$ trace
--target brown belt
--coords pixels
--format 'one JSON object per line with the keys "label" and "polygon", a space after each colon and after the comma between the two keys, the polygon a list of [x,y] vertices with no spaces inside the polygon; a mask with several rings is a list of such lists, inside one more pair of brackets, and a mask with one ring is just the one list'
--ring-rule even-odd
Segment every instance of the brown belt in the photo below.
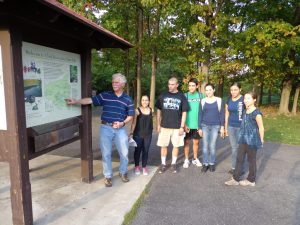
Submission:
{"label": "brown belt", "polygon": [[109,126],[113,126],[113,123],[110,123],[105,121],[101,121],[101,124]]}

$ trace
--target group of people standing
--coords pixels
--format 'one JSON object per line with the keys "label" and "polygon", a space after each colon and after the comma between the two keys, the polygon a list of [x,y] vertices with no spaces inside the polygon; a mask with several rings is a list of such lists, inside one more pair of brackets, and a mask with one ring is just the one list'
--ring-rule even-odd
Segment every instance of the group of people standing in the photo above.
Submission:
{"label": "group of people standing", "polygon": [[[164,173],[168,168],[166,163],[167,151],[170,141],[172,145],[172,159],[170,169],[172,173],[177,173],[177,162],[179,147],[183,146],[185,159],[182,168],[188,168],[191,163],[198,167],[202,167],[200,171],[204,173],[209,170],[213,173],[216,169],[216,143],[218,135],[223,138],[228,135],[232,149],[232,160],[230,172],[233,176],[231,180],[224,183],[228,185],[255,186],[256,166],[256,155],[257,149],[261,148],[264,140],[264,131],[261,112],[255,107],[256,97],[255,93],[251,92],[241,95],[241,86],[237,83],[232,84],[230,91],[231,95],[225,104],[221,98],[214,96],[215,88],[213,84],[205,84],[205,95],[198,91],[198,80],[192,77],[188,84],[188,92],[184,94],[178,91],[179,84],[177,78],[173,77],[168,80],[168,91],[159,96],[155,105],[157,109],[157,127],[158,137],[157,144],[161,149],[161,165],[158,173]],[[66,99],[67,104],[71,105],[78,104],[84,105],[91,104],[104,106],[101,117],[100,136],[100,147],[102,154],[104,181],[106,187],[112,187],[112,168],[111,161],[112,145],[114,141],[120,157],[119,175],[124,183],[129,181],[127,172],[128,160],[128,138],[133,138],[137,144],[134,154],[135,167],[134,171],[136,175],[148,175],[147,163],[149,150],[152,138],[153,124],[153,109],[149,107],[150,100],[147,94],[141,97],[141,106],[135,109],[132,99],[123,91],[127,79],[121,74],[114,74],[112,78],[113,92],[103,92],[91,98],[86,98],[78,100],[72,99]],[[241,174],[246,154],[249,165],[249,173],[247,179],[240,181]],[[198,156],[200,139],[203,139],[203,159],[201,164]],[[189,161],[189,148],[191,140],[193,144],[193,159]],[[125,127],[133,119],[128,136]],[[142,167],[140,167],[140,158],[142,158]]]}

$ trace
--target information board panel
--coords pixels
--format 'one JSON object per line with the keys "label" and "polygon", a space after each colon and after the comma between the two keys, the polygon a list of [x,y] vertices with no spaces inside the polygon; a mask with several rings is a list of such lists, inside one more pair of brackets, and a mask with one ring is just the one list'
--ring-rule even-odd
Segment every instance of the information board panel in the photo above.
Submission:
{"label": "information board panel", "polygon": [[47,47],[30,43],[22,42],[22,49],[23,70],[24,88],[24,98],[26,114],[26,128],[57,121],[81,115],[81,107],[75,106],[67,106],[64,99],[69,97],[77,99],[81,98],[81,66],[80,55],[73,53]]}
{"label": "information board panel", "polygon": [[5,98],[4,87],[3,70],[2,53],[1,44],[0,47],[0,116],[0,130],[7,130],[7,124],[6,111]]}

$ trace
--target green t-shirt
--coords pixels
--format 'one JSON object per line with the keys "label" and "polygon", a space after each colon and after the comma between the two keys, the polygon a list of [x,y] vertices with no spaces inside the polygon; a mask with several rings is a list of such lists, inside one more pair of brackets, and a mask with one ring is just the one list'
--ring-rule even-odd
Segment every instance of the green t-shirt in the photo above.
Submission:
{"label": "green t-shirt", "polygon": [[200,102],[203,97],[202,93],[196,92],[194,94],[188,93],[184,94],[187,98],[189,105],[190,109],[187,113],[186,124],[188,128],[193,129],[198,129],[198,118],[199,108]]}

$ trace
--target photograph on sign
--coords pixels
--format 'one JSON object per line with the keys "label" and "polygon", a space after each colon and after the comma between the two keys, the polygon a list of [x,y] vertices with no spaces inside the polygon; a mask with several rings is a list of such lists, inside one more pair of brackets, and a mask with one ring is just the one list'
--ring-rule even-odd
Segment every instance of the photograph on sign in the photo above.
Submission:
{"label": "photograph on sign", "polygon": [[81,108],[74,106],[67,106],[64,99],[69,97],[77,99],[81,99],[81,68],[80,55],[75,53],[68,52],[39,45],[23,42],[22,50],[23,66],[24,94],[24,99],[26,115],[26,127],[31,127],[70,118],[81,115]]}

